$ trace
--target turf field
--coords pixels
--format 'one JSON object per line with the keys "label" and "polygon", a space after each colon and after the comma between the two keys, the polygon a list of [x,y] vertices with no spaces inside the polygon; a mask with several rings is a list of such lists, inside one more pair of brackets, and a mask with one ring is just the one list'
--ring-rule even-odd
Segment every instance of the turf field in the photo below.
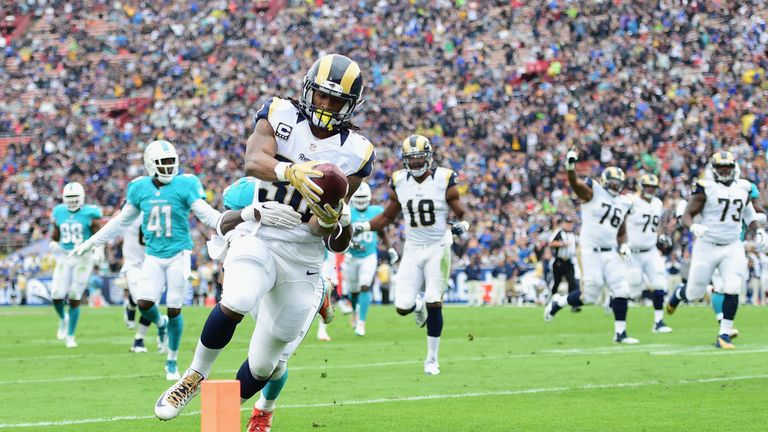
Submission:
{"label": "turf field", "polygon": [[[411,317],[401,318],[390,308],[373,307],[368,322],[368,336],[356,338],[343,315],[328,328],[335,340],[326,344],[309,337],[289,363],[290,377],[278,403],[273,426],[274,431],[564,431],[767,430],[763,414],[768,402],[766,308],[741,307],[736,325],[742,332],[734,352],[720,352],[711,347],[716,333],[712,311],[703,307],[683,307],[668,322],[676,331],[668,335],[651,334],[652,309],[631,307],[629,333],[642,341],[638,346],[616,346],[611,342],[612,320],[601,308],[590,308],[578,315],[564,309],[551,324],[542,323],[542,308],[446,308],[440,361],[442,374],[433,378],[422,374],[422,360],[426,350],[424,331],[415,327]],[[113,431],[199,431],[199,398],[194,401],[183,416],[164,424],[153,417],[153,404],[169,383],[164,380],[164,357],[154,352],[139,355],[127,352],[133,334],[123,324],[120,307],[82,311],[77,349],[69,350],[55,338],[56,320],[53,308],[0,308],[0,430]],[[232,378],[244,357],[253,323],[246,320],[216,365],[213,378]],[[185,308],[185,336],[180,354],[180,369],[188,366],[207,309]],[[243,424],[251,409],[243,410]]]}

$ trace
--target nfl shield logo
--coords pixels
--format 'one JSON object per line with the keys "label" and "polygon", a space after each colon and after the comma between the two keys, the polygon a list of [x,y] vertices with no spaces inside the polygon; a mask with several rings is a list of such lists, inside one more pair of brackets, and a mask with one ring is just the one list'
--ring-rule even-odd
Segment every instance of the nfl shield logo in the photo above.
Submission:
{"label": "nfl shield logo", "polygon": [[317,144],[313,142],[313,143],[310,144],[309,149],[310,152],[315,152],[317,149]]}

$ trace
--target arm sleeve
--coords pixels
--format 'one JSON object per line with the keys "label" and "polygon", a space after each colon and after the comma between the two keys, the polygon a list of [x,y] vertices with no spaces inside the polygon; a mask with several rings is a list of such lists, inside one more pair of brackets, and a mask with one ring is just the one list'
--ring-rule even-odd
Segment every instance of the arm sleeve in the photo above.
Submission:
{"label": "arm sleeve", "polygon": [[202,199],[199,199],[192,203],[191,209],[195,215],[202,223],[211,228],[216,229],[218,221],[222,214],[217,210],[215,209]]}
{"label": "arm sleeve", "polygon": [[202,200],[205,196],[205,192],[201,182],[195,175],[190,178],[191,182],[187,197],[187,203],[191,208],[197,200]]}
{"label": "arm sleeve", "polygon": [[97,232],[89,239],[93,244],[95,246],[100,246],[105,244],[116,237],[127,229],[140,214],[140,210],[130,203],[129,202],[124,205],[119,214],[112,218]]}

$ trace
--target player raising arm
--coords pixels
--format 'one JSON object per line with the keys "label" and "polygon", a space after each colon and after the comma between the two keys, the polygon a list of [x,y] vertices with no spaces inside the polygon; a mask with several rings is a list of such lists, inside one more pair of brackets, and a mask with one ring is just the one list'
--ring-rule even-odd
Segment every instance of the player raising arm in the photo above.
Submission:
{"label": "player raising arm", "polygon": [[[354,234],[373,230],[379,231],[396,220],[404,208],[406,223],[403,256],[397,275],[395,303],[397,313],[404,316],[415,312],[418,326],[427,325],[427,341],[428,351],[424,366],[425,374],[439,375],[438,353],[440,337],[443,325],[442,310],[442,298],[447,286],[450,273],[452,239],[448,227],[447,220],[449,208],[460,221],[466,215],[456,184],[456,173],[446,168],[431,168],[433,152],[429,139],[420,135],[411,135],[402,142],[402,157],[406,169],[394,172],[390,180],[389,198],[383,212],[368,222],[364,222],[357,226]],[[454,224],[450,231],[458,235],[466,234],[470,224],[463,220]],[[418,295],[423,285],[425,289],[423,298]]]}
{"label": "player raising arm", "polygon": [[[193,244],[190,234],[188,219],[191,211],[205,225],[214,228],[221,214],[203,200],[204,192],[200,179],[193,175],[179,175],[179,158],[174,146],[168,141],[152,141],[144,150],[144,162],[148,175],[133,180],[128,187],[125,204],[118,215],[112,218],[98,233],[76,248],[73,254],[82,255],[93,247],[102,245],[126,231],[137,217],[143,213],[141,231],[144,235],[145,255],[142,265],[141,278],[137,285],[136,303],[143,318],[158,326],[162,341],[167,337],[166,379],[178,380],[177,355],[183,328],[183,319],[181,311],[186,292],[187,281],[191,274],[191,251]],[[167,316],[162,316],[156,304],[166,290]]]}

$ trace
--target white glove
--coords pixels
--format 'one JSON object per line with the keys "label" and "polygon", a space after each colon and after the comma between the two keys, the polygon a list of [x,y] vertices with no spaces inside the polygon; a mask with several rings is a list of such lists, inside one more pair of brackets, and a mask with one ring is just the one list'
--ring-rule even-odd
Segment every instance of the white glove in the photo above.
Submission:
{"label": "white glove", "polygon": [[578,152],[574,150],[569,150],[566,155],[566,160],[565,164],[566,170],[570,171],[575,170],[576,161],[579,159],[578,156]]}
{"label": "white glove", "polygon": [[768,247],[768,235],[763,228],[758,228],[756,231],[754,240],[756,248],[759,252],[765,252]]}
{"label": "white glove", "polygon": [[301,215],[288,205],[276,202],[268,202],[264,203],[256,203],[248,206],[242,209],[241,216],[245,221],[256,221],[255,211],[258,211],[260,215],[260,221],[262,225],[288,229],[292,229],[301,223]]}
{"label": "white glove", "polygon": [[393,265],[398,261],[399,257],[398,253],[395,249],[390,247],[387,252],[388,252],[389,264]]}
{"label": "white glove", "polygon": [[690,232],[694,234],[694,236],[698,238],[704,235],[709,229],[708,227],[702,224],[695,223],[690,226]]}
{"label": "white glove", "polygon": [[619,248],[619,252],[622,257],[624,261],[628,262],[632,261],[632,253],[630,245],[627,243],[622,243]]}
{"label": "white glove", "polygon": [[451,228],[451,231],[453,235],[461,236],[467,232],[468,232],[470,226],[469,222],[465,221],[459,221],[461,222],[454,223]]}
{"label": "white glove", "polygon": [[92,262],[96,263],[100,263],[104,261],[106,259],[105,254],[105,247],[106,246],[102,245],[101,246],[97,246],[93,248]]}
{"label": "white glove", "polygon": [[52,254],[56,255],[61,254],[67,252],[60,246],[59,242],[55,241],[50,241],[49,244],[49,249]]}
{"label": "white glove", "polygon": [[355,237],[363,233],[363,232],[370,231],[370,223],[368,222],[365,222],[361,223],[355,223],[352,228],[352,236]]}
{"label": "white glove", "polygon": [[83,255],[91,250],[94,246],[93,242],[89,239],[75,247],[69,254],[69,257],[78,257]]}

